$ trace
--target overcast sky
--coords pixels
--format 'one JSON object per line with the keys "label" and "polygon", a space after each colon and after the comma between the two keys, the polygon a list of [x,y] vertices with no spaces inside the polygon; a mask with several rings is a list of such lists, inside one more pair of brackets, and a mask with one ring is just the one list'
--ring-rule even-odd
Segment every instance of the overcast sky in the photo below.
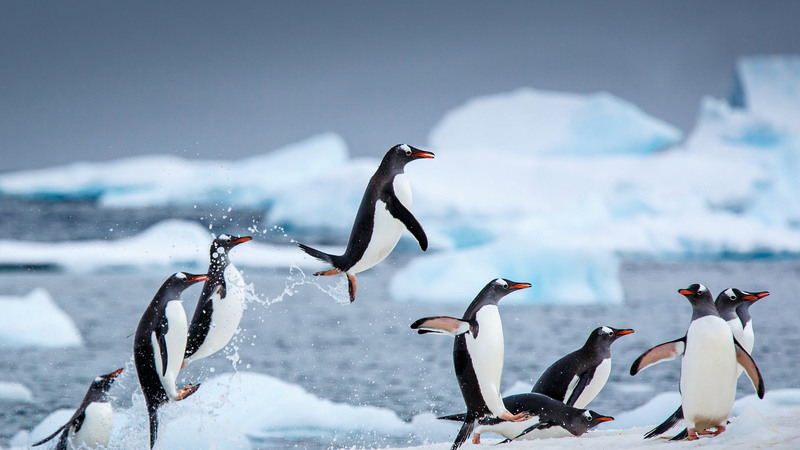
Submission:
{"label": "overcast sky", "polygon": [[741,55],[800,53],[800,2],[794,1],[346,1],[72,1],[0,0],[0,172],[87,160],[108,160],[137,154],[170,153],[194,158],[235,159],[269,151],[329,130],[342,135],[355,155],[379,155],[400,141],[424,147],[431,127],[449,110],[474,97],[526,87],[582,93],[608,91],[685,130],[691,129],[702,96],[728,97],[735,60]]}

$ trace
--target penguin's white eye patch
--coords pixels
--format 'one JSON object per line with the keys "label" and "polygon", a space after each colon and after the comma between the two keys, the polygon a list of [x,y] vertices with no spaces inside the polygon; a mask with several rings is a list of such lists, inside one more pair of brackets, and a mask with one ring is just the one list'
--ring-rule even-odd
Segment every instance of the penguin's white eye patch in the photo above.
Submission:
{"label": "penguin's white eye patch", "polygon": [[503,287],[508,287],[508,283],[504,280],[500,278],[499,278],[495,280],[495,283]]}
{"label": "penguin's white eye patch", "polygon": [[699,284],[698,293],[705,292],[703,291],[708,291],[708,288],[701,284]]}
{"label": "penguin's white eye patch", "polygon": [[605,333],[609,335],[613,334],[613,330],[608,327],[604,326],[600,329]]}
{"label": "penguin's white eye patch", "polygon": [[582,414],[583,417],[587,420],[591,420],[592,418],[591,414],[587,411],[584,411]]}
{"label": "penguin's white eye patch", "polygon": [[182,272],[177,272],[175,276],[180,279],[183,280],[187,279],[187,275],[186,274]]}
{"label": "penguin's white eye patch", "polygon": [[97,382],[98,382],[102,381],[102,377],[98,377],[100,376],[96,377],[94,381]]}
{"label": "penguin's white eye patch", "polygon": [[231,240],[231,236],[230,236],[226,234],[223,234],[219,236],[219,239],[228,241]]}
{"label": "penguin's white eye patch", "polygon": [[401,150],[405,152],[407,156],[409,156],[413,153],[412,152],[410,148],[407,144],[402,144],[400,147]]}

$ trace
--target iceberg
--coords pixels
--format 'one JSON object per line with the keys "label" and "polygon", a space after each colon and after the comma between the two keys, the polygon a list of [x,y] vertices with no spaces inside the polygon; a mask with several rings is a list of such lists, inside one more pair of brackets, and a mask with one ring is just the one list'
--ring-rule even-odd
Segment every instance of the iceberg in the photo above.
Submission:
{"label": "iceberg", "polygon": [[21,347],[31,346],[44,347],[72,347],[82,345],[83,340],[77,327],[73,321],[54,301],[46,290],[39,288],[32,291],[27,295],[20,297],[0,296],[0,308],[3,312],[0,316],[0,346]]}
{"label": "iceberg", "polygon": [[33,401],[33,395],[30,389],[24,385],[19,383],[13,383],[0,381],[0,402],[20,402],[29,403]]}

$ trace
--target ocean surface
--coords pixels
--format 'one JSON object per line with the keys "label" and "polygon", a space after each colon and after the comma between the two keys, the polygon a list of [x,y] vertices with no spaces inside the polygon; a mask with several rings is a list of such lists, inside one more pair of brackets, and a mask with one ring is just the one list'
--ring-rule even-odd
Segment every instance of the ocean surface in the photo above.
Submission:
{"label": "ocean surface", "polygon": [[[358,276],[358,296],[353,304],[340,303],[329,291],[341,285],[341,278],[317,279],[295,268],[255,269],[241,267],[246,282],[252,283],[259,299],[248,304],[238,337],[227,349],[182,371],[183,382],[201,382],[215,374],[235,371],[263,373],[296,385],[317,396],[334,402],[388,408],[407,421],[421,413],[448,414],[460,412],[464,407],[452,369],[452,338],[417,334],[408,328],[415,319],[431,315],[461,316],[472,297],[457,303],[397,302],[388,296],[387,284],[392,271],[406,263],[410,256],[400,253]],[[676,290],[700,281],[716,293],[729,287],[772,292],[751,309],[757,334],[753,355],[765,379],[767,389],[800,388],[800,297],[800,260],[743,260],[739,261],[627,261],[620,272],[626,298],[623,305],[499,305],[505,333],[504,389],[519,383],[532,385],[550,363],[581,346],[592,329],[600,325],[636,329],[633,335],[622,337],[612,346],[613,366],[608,384],[589,408],[610,416],[638,407],[660,392],[677,391],[680,365],[676,362],[656,366],[632,378],[628,372],[631,363],[644,349],[684,335],[691,315],[690,305]],[[33,391],[32,403],[4,403],[0,409],[0,446],[5,446],[19,430],[30,430],[55,409],[76,407],[93,377],[126,366],[114,401],[128,406],[137,387],[132,362],[132,340],[140,315],[169,273],[109,272],[81,274],[34,268],[4,268],[0,273],[1,295],[25,295],[35,288],[45,288],[82,331],[84,346],[64,349],[0,347],[0,381],[22,383]],[[215,224],[215,211],[160,209],[134,210],[101,210],[89,202],[67,202],[0,199],[0,231],[2,238],[47,241],[106,238],[133,234],[165,218],[184,217],[217,227],[215,231],[230,231]],[[422,444],[418,436],[386,436],[374,433],[271,431],[250,439],[256,448],[318,448],[408,446]],[[262,219],[259,211],[241,211],[226,219],[231,232],[240,232]],[[201,288],[195,286],[184,294],[184,307],[190,316]],[[754,392],[744,376],[739,383],[739,397]]]}

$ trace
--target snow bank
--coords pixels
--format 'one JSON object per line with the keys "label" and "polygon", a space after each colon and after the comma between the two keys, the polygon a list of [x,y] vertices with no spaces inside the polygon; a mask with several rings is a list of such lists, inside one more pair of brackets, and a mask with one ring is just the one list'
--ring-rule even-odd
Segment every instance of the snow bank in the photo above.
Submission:
{"label": "snow bank", "polygon": [[25,386],[19,383],[4,382],[0,381],[0,402],[30,402],[34,399],[31,390]]}
{"label": "snow bank", "polygon": [[54,301],[48,292],[43,289],[35,289],[27,295],[22,297],[0,296],[0,347],[11,346],[67,347],[82,345],[82,337],[75,324],[72,320]]}

